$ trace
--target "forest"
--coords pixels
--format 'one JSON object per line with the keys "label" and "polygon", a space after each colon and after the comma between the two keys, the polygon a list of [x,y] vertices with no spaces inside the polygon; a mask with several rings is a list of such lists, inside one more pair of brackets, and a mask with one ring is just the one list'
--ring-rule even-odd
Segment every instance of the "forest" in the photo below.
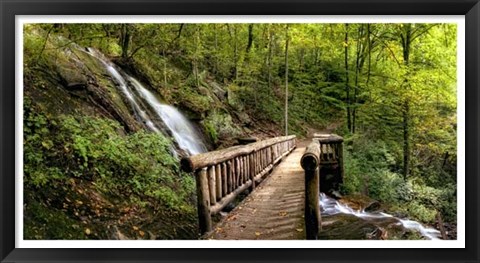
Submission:
{"label": "forest", "polygon": [[120,72],[129,84],[144,86],[159,105],[170,105],[169,112],[179,110],[192,125],[190,132],[200,144],[198,151],[209,151],[234,146],[239,138],[248,137],[265,138],[295,134],[300,141],[314,131],[328,131],[344,137],[345,175],[340,194],[367,196],[380,202],[384,210],[398,217],[407,218],[435,227],[443,221],[449,239],[456,239],[457,209],[457,33],[456,24],[369,23],[280,24],[276,23],[132,24],[66,24],[25,24],[23,29],[24,131],[24,239],[198,239],[195,178],[179,169],[179,156],[198,153],[185,149],[168,121],[149,115],[155,108],[130,98],[119,89],[125,83],[112,72]]}

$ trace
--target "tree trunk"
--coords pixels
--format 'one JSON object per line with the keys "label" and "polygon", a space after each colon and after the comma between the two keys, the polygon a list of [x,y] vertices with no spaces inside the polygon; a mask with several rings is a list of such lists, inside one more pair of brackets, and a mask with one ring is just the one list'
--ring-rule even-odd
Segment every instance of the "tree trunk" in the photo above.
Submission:
{"label": "tree trunk", "polygon": [[124,58],[124,59],[128,57],[128,51],[130,40],[130,33],[128,24],[122,24],[121,37],[122,58]]}
{"label": "tree trunk", "polygon": [[345,67],[346,80],[345,82],[346,94],[346,98],[347,118],[347,126],[349,131],[351,132],[352,130],[351,120],[350,103],[351,105],[350,98],[349,75],[348,70],[348,24],[345,24],[345,36],[344,43],[345,49],[344,47]]}
{"label": "tree trunk", "polygon": [[[410,145],[409,134],[410,130],[409,126],[410,116],[410,106],[408,98],[404,98],[402,110],[403,122],[403,157],[404,161],[403,170],[403,175],[405,182],[407,179],[409,174],[410,168]],[[401,34],[402,43],[404,64],[408,70],[409,62],[410,46],[412,37],[411,33],[411,24],[404,24],[404,30],[405,35]],[[405,77],[405,82],[407,85],[405,85],[405,89],[408,89],[408,80],[408,76]]]}
{"label": "tree trunk", "polygon": [[356,127],[357,102],[357,95],[359,91],[359,75],[361,75],[361,73],[364,61],[363,56],[364,58],[364,51],[365,46],[362,41],[363,36],[364,32],[363,23],[359,28],[357,39],[356,54],[356,61],[355,78],[355,82],[353,98],[353,103],[352,101],[353,106],[352,111],[352,133],[355,133]]}
{"label": "tree trunk", "polygon": [[167,85],[167,59],[165,53],[165,48],[163,48],[162,53],[163,53],[164,61],[164,66],[163,70],[164,72],[163,71],[164,77],[164,87],[168,86]]}
{"label": "tree trunk", "polygon": [[272,87],[271,83],[272,77],[272,60],[273,46],[272,48],[273,43],[273,39],[274,35],[270,27],[269,28],[269,35],[268,54],[268,80],[269,94],[271,94],[271,89]]}
{"label": "tree trunk", "polygon": [[287,23],[286,30],[286,35],[285,54],[285,136],[289,135],[288,134],[288,57],[289,37],[289,27]]}
{"label": "tree trunk", "polygon": [[237,25],[233,25],[234,27],[234,78],[236,82],[238,79],[238,48],[237,31]]}
{"label": "tree trunk", "polygon": [[198,63],[198,59],[199,55],[198,54],[198,47],[200,44],[200,30],[197,26],[195,33],[195,52],[193,61],[194,73],[196,83],[196,87],[199,88],[200,84],[199,85],[199,80]]}
{"label": "tree trunk", "polygon": [[410,165],[410,151],[409,130],[409,101],[405,99],[403,107],[403,131],[404,149],[403,155],[404,159],[403,176],[405,181],[406,181],[409,173]]}
{"label": "tree trunk", "polygon": [[371,41],[371,37],[370,24],[367,24],[367,31],[368,49],[368,68],[366,84],[367,88],[370,80],[371,70],[371,53],[372,49],[371,45],[372,45]]}
{"label": "tree trunk", "polygon": [[218,41],[217,30],[217,26],[218,25],[214,24],[214,45],[215,49],[214,64],[214,68],[213,70],[214,74],[217,74],[218,68]]}
{"label": "tree trunk", "polygon": [[249,53],[252,46],[253,40],[253,30],[254,24],[249,24],[248,27],[248,41],[246,49],[246,53],[248,54]]}

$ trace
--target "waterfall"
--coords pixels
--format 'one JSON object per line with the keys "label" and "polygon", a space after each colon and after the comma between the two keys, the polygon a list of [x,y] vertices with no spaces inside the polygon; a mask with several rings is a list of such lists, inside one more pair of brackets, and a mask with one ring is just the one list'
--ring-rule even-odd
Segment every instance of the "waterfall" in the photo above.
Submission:
{"label": "waterfall", "polygon": [[320,200],[321,214],[326,216],[331,215],[340,214],[338,213],[346,214],[350,214],[363,219],[367,220],[375,218],[375,219],[388,218],[395,218],[404,228],[414,230],[420,233],[424,237],[431,240],[436,240],[440,239],[440,231],[432,228],[428,228],[424,226],[418,222],[411,220],[398,218],[386,213],[381,212],[375,213],[355,210],[348,206],[339,202],[323,193],[320,193]]}
{"label": "waterfall", "polygon": [[152,92],[147,89],[131,76],[130,79],[133,85],[146,102],[154,109],[157,116],[161,118],[164,124],[168,127],[180,148],[187,150],[191,155],[206,152],[206,147],[201,142],[201,140],[195,131],[193,126],[189,122],[177,109],[169,105],[162,104]]}
{"label": "waterfall", "polygon": [[183,114],[174,107],[160,102],[156,95],[141,84],[138,80],[119,69],[99,52],[87,47],[86,52],[99,60],[104,66],[109,74],[112,78],[119,89],[128,102],[138,121],[142,123],[149,129],[155,132],[161,132],[162,127],[166,127],[170,132],[177,143],[179,148],[183,150],[190,155],[197,154],[208,151],[193,126]]}

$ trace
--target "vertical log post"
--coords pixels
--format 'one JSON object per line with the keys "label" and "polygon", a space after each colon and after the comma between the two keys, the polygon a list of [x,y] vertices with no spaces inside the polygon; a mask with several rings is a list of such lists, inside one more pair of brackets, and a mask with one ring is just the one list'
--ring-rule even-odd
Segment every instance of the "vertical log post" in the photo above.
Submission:
{"label": "vertical log post", "polygon": [[216,185],[216,201],[220,201],[223,196],[222,193],[222,184],[223,186],[222,177],[221,168],[221,164],[217,164],[215,167]]}
{"label": "vertical log post", "polygon": [[240,147],[234,147],[206,153],[199,154],[188,157],[183,157],[180,161],[181,169],[186,172],[195,174],[197,193],[197,203],[200,233],[204,234],[212,230],[212,222],[211,215],[218,213],[240,193],[247,188],[246,183],[253,190],[256,186],[255,177],[260,174],[265,175],[273,168],[273,163],[276,159],[285,155],[295,146],[295,135],[273,138]]}
{"label": "vertical log post", "polygon": [[208,232],[212,230],[212,224],[210,212],[210,197],[208,187],[207,168],[203,168],[198,170],[196,176],[195,175],[196,180],[197,196],[197,206],[199,218],[199,229],[201,234]]}
{"label": "vertical log post", "polygon": [[340,179],[340,183],[343,184],[344,174],[344,167],[343,150],[343,144],[341,140],[337,145],[338,145],[338,162]]}
{"label": "vertical log post", "polygon": [[243,184],[244,170],[244,163],[243,156],[240,156],[239,159],[239,169],[240,173],[238,186],[241,186]]}
{"label": "vertical log post", "polygon": [[305,197],[305,216],[306,238],[308,240],[314,240],[318,239],[319,232],[321,228],[320,203],[319,205],[319,169],[318,167],[314,170],[305,170],[305,190],[306,188]]}
{"label": "vertical log post", "polygon": [[228,184],[227,186],[228,180],[228,176],[227,165],[225,161],[223,164],[222,162],[222,183],[223,181],[222,190],[222,196],[226,196],[228,193]]}
{"label": "vertical log post", "polygon": [[238,159],[236,158],[234,158],[232,163],[233,165],[233,186],[232,191],[237,188],[237,184],[238,170]]}
{"label": "vertical log post", "polygon": [[216,194],[215,179],[216,181],[215,172],[215,166],[212,166],[208,167],[208,185],[210,196],[210,202],[212,205],[216,203]]}
{"label": "vertical log post", "polygon": [[319,175],[320,153],[320,146],[318,141],[314,140],[307,148],[301,159],[301,165],[305,172],[305,213],[304,215],[306,235],[306,240],[317,240],[321,226],[321,222],[319,200]]}
{"label": "vertical log post", "polygon": [[233,190],[233,164],[231,160],[230,159],[227,163],[227,181],[228,193],[231,193]]}
{"label": "vertical log post", "polygon": [[255,188],[255,174],[256,176],[255,167],[255,152],[254,152],[249,155],[249,164],[250,170],[249,168],[250,177],[249,177],[252,182],[252,184],[250,190],[251,191],[253,191]]}
{"label": "vertical log post", "polygon": [[247,183],[251,176],[250,175],[250,155],[247,155],[245,156],[246,170],[245,183]]}

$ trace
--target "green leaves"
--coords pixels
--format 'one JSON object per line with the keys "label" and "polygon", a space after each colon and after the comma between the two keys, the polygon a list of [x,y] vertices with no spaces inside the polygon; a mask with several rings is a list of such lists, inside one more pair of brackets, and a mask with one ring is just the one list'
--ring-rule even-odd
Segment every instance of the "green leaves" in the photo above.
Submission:
{"label": "green leaves", "polygon": [[47,118],[44,114],[27,111],[26,116],[24,153],[25,151],[25,184],[30,186],[39,187],[63,182],[72,177],[93,181],[101,191],[108,195],[123,196],[129,192],[135,194],[126,198],[140,197],[157,199],[156,201],[174,209],[187,209],[190,205],[190,197],[194,192],[194,187],[182,188],[193,183],[185,179],[180,179],[178,172],[178,161],[170,154],[171,142],[160,134],[142,131],[128,135],[118,134],[119,124],[113,120],[83,116],[60,116],[56,118]]}

